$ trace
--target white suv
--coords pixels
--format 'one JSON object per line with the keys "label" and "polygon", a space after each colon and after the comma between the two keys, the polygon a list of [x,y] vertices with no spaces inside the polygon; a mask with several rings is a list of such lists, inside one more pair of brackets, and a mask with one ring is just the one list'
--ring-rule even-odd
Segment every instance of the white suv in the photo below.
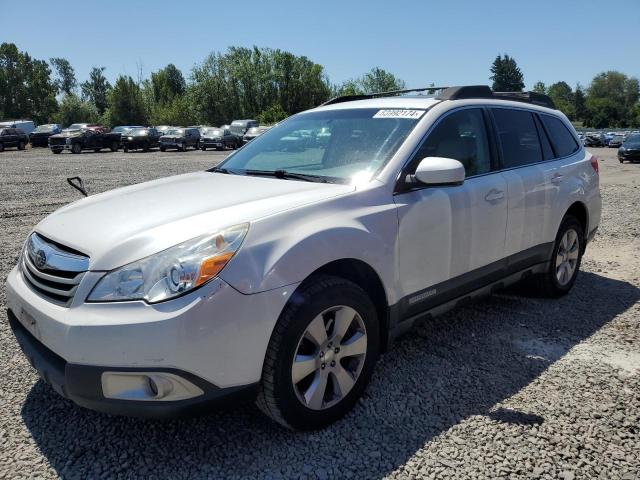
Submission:
{"label": "white suv", "polygon": [[368,95],[335,99],[316,109],[293,116],[234,153],[216,168],[126,187],[77,201],[48,216],[35,227],[7,281],[8,318],[22,349],[43,378],[61,394],[80,405],[102,411],[131,415],[163,416],[192,411],[224,399],[252,396],[264,412],[286,427],[300,429],[320,428],[344,415],[364,392],[379,354],[418,318],[435,314],[528,277],[550,295],[566,294],[575,283],[583,251],[599,225],[601,209],[597,160],[583,148],[568,120],[543,95],[494,93],[487,87],[444,88],[439,95]]}

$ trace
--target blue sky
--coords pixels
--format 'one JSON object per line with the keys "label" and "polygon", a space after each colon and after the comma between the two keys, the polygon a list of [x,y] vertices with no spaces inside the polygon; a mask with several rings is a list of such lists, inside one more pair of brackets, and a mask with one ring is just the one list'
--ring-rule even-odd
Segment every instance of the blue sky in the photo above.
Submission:
{"label": "blue sky", "polygon": [[377,65],[406,80],[407,86],[470,84],[489,84],[489,66],[497,54],[508,53],[515,58],[523,71],[528,89],[539,79],[548,84],[561,80],[585,85],[599,72],[612,68],[640,78],[640,0],[586,1],[563,0],[526,2],[494,0],[384,1],[285,0],[212,2],[202,1],[119,1],[98,2],[69,0],[58,2],[31,0],[27,2],[0,0],[4,19],[0,28],[0,42],[12,42],[37,58],[64,57],[70,60],[80,81],[84,80],[92,66],[105,66],[110,81],[122,72],[137,78],[140,67],[144,77],[169,63],[177,65],[186,74],[211,51],[223,51],[230,45],[279,48],[303,55],[324,66],[331,80],[336,83],[360,75]]}

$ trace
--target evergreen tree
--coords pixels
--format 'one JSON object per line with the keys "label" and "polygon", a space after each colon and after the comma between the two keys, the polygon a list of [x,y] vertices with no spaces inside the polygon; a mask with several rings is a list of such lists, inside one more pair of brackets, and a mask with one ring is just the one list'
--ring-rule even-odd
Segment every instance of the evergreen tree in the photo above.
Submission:
{"label": "evergreen tree", "polygon": [[491,68],[492,75],[490,78],[493,82],[492,88],[494,91],[513,92],[522,91],[525,85],[524,84],[523,74],[517,65],[515,59],[505,54],[504,57],[499,55],[495,59]]}

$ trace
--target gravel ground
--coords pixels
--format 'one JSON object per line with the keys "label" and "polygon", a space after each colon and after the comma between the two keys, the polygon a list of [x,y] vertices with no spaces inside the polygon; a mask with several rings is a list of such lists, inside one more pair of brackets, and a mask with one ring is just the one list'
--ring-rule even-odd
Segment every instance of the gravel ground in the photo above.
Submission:
{"label": "gravel ground", "polygon": [[[82,409],[61,398],[37,376],[20,353],[6,322],[4,288],[0,295],[0,478],[366,478],[563,478],[640,479],[640,260],[636,253],[640,247],[640,165],[619,165],[614,150],[594,149],[601,158],[604,212],[599,234],[587,250],[580,277],[571,294],[557,301],[528,296],[522,288],[503,293],[443,316],[410,332],[382,357],[365,397],[348,417],[323,431],[303,434],[283,430],[261,415],[252,404],[198,418],[166,422],[111,417]],[[203,168],[218,161],[223,155],[214,152],[54,155],[43,149],[0,153],[1,196],[0,213],[0,273],[3,279],[16,262],[18,251],[30,228],[48,213],[79,196],[65,183],[66,176],[81,175],[90,192]]]}

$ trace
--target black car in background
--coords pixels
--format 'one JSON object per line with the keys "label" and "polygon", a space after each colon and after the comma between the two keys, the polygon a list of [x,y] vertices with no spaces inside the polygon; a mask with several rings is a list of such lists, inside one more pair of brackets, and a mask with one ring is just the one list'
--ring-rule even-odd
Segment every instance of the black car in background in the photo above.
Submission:
{"label": "black car in background", "polygon": [[54,154],[58,154],[65,150],[70,150],[73,154],[78,154],[85,150],[93,150],[98,153],[101,149],[108,148],[113,152],[118,151],[120,140],[120,134],[109,132],[106,128],[99,126],[90,126],[92,127],[73,129],[71,128],[63,130],[60,134],[53,135],[49,137],[49,147]]}
{"label": "black car in background", "polygon": [[147,151],[152,148],[159,147],[160,143],[159,142],[161,135],[155,128],[139,127],[127,129],[121,136],[121,142],[124,152],[128,152],[130,150],[142,149],[143,151]]}
{"label": "black car in background", "polygon": [[29,140],[28,136],[19,128],[0,128],[0,152],[7,148],[15,147],[19,150],[24,150]]}
{"label": "black car in background", "polygon": [[622,163],[626,160],[631,162],[640,161],[640,134],[633,134],[628,137],[620,147],[617,154],[620,163]]}
{"label": "black car in background", "polygon": [[29,134],[29,140],[33,148],[34,147],[48,147],[48,140],[51,135],[58,134],[63,130],[59,124],[45,124],[43,125],[39,125],[34,131]]}
{"label": "black car in background", "polygon": [[610,140],[608,144],[608,147],[613,148],[618,148],[623,144],[624,140],[624,135],[614,135]]}
{"label": "black car in background", "polygon": [[252,127],[246,132],[242,138],[242,143],[245,144],[266,132],[271,127],[263,126],[259,126],[257,127]]}
{"label": "black car in background", "polygon": [[200,141],[200,146],[203,151],[209,148],[215,148],[219,150],[222,150],[228,147],[235,149],[241,146],[241,139],[228,128],[224,129],[223,128],[209,127],[202,130]]}
{"label": "black car in background", "polygon": [[174,148],[181,151],[186,151],[190,146],[196,149],[200,149],[200,131],[196,128],[188,128],[178,127],[167,130],[160,138],[160,150],[164,152],[167,149]]}
{"label": "black car in background", "polygon": [[594,134],[586,134],[583,141],[584,146],[589,147],[602,147],[606,145],[604,138],[604,135]]}

